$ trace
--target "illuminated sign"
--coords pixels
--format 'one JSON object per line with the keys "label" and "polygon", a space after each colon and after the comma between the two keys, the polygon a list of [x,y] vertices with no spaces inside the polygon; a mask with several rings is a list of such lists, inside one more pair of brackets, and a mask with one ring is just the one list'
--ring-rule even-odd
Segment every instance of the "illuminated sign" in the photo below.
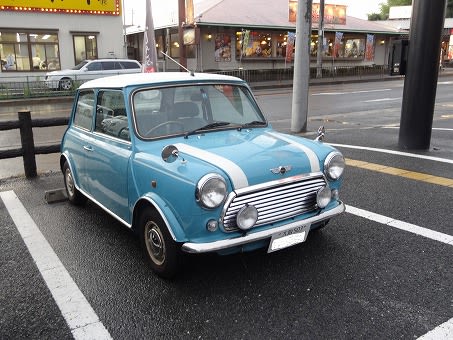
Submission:
{"label": "illuminated sign", "polygon": [[76,14],[109,15],[119,16],[121,13],[121,7],[120,0],[0,0],[0,11],[9,11],[34,12],[53,13]]}
{"label": "illuminated sign", "polygon": [[[325,4],[324,9],[324,24],[346,25],[346,5],[341,5]],[[289,0],[289,22],[296,22],[297,6],[299,0]],[[312,23],[319,23],[320,13],[320,3],[312,3]]]}

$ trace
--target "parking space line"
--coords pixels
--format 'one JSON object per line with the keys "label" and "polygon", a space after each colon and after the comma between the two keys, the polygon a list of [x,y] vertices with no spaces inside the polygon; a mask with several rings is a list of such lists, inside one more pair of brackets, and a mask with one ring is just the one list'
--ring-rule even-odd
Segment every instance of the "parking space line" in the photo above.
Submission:
{"label": "parking space line", "polygon": [[351,166],[388,174],[402,177],[428,183],[433,184],[449,187],[453,188],[453,179],[435,176],[429,174],[411,171],[382,165],[368,162],[350,159],[346,159],[347,166]]}
{"label": "parking space line", "polygon": [[444,163],[453,164],[453,160],[444,158],[430,156],[411,153],[392,150],[360,146],[355,145],[351,145],[331,143],[326,143],[332,146],[337,147],[347,148],[359,150],[364,150],[390,154],[401,156],[412,157],[410,158],[422,159],[440,162]]}
{"label": "parking space line", "polygon": [[[379,223],[405,231],[436,241],[453,246],[453,236],[425,228],[399,220],[358,208],[346,204],[346,212],[356,216],[360,217]],[[418,338],[418,340],[444,340],[453,339],[453,318],[452,318],[424,335]]]}
{"label": "parking space line", "polygon": [[453,318],[440,325],[431,331],[422,336],[417,339],[419,340],[446,340],[450,339],[451,340],[453,337]]}
{"label": "parking space line", "polygon": [[435,231],[430,229],[424,228],[419,226],[389,217],[358,208],[348,205],[346,207],[346,212],[360,217],[396,228],[402,230],[440,242],[453,246],[453,236]]}
{"label": "parking space line", "polygon": [[99,319],[97,315],[67,271],[19,199],[13,191],[0,192],[0,197],[9,213],[42,276],[72,333],[75,340],[93,339],[112,339],[108,331]]}

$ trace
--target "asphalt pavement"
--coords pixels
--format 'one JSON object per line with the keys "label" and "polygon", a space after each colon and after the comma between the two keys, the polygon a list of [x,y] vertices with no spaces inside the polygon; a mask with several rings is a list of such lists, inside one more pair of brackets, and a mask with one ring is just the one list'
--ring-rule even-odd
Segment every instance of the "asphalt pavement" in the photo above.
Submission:
{"label": "asphalt pavement", "polygon": [[[17,119],[17,112],[23,110],[30,110],[33,118],[47,117],[49,112],[55,112],[55,116],[64,117],[70,115],[70,108],[72,104],[72,97],[52,97],[50,98],[36,98],[23,100],[19,99],[7,100],[1,101],[0,110],[0,120],[13,120]],[[402,80],[403,76],[391,76],[387,74],[380,74],[376,75],[364,75],[333,77],[315,79],[310,79],[309,86],[340,84],[355,83],[375,81],[383,81]],[[12,159],[0,160],[0,180],[8,178],[24,176],[23,158],[14,158]],[[59,154],[51,154],[47,155],[36,155],[36,161],[38,173],[43,175],[52,173],[59,172]],[[274,81],[265,81],[249,83],[253,90],[260,90],[284,88],[292,87],[292,80],[276,80]],[[439,77],[448,76],[453,75],[453,68],[445,68],[439,72]],[[47,138],[38,136],[36,144],[39,144],[40,139],[45,145]],[[3,145],[0,148],[7,148],[11,146]],[[290,132],[288,128],[283,132]],[[14,147],[20,147],[19,144]],[[453,145],[450,145],[452,149],[453,151]]]}

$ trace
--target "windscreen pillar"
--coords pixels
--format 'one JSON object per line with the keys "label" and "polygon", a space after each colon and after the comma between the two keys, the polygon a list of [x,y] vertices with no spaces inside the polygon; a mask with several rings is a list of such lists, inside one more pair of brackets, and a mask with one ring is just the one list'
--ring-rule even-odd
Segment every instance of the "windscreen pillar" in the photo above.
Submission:
{"label": "windscreen pillar", "polygon": [[409,150],[429,150],[433,119],[438,75],[442,33],[444,24],[446,0],[413,0],[413,5],[409,41],[409,46],[406,77],[405,76],[399,135],[399,148]]}

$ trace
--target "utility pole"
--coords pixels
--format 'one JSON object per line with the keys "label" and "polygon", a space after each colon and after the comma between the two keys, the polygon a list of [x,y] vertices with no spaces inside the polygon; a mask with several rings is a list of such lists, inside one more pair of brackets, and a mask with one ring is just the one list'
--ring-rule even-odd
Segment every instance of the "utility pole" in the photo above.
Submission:
{"label": "utility pole", "polygon": [[185,72],[187,68],[186,50],[185,47],[183,34],[184,36],[184,27],[186,19],[186,11],[185,0],[178,0],[178,32],[179,54],[179,62],[184,68],[180,67],[180,72]]}
{"label": "utility pole", "polygon": [[430,148],[430,143],[435,101],[437,85],[441,44],[441,39],[444,23],[446,4],[446,0],[431,1],[427,0],[413,0],[413,5],[410,29],[409,49],[403,95],[399,135],[399,145],[400,149],[425,150]]}
{"label": "utility pole", "polygon": [[299,0],[298,2],[296,22],[296,37],[294,67],[293,92],[292,109],[291,131],[296,133],[301,132],[305,132],[307,128],[308,104],[308,91],[310,72],[310,56],[311,26],[312,4],[312,0]]}
{"label": "utility pole", "polygon": [[322,78],[322,54],[323,50],[324,32],[324,0],[320,0],[318,29],[318,38],[317,59],[317,72],[316,77],[318,78]]}

